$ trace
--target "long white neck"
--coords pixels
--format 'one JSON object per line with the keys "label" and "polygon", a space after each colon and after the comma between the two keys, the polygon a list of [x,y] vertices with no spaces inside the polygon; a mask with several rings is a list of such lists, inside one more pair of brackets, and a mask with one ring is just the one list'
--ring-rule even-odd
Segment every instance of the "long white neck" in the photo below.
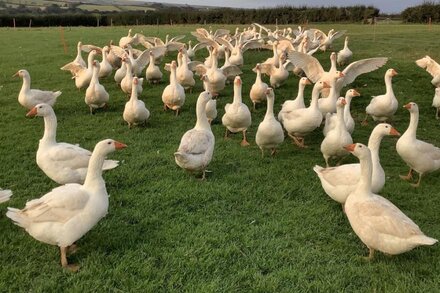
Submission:
{"label": "long white neck", "polygon": [[348,38],[346,38],[344,44],[344,48],[345,50],[348,49]]}
{"label": "long white neck", "polygon": [[242,88],[241,84],[234,84],[234,92],[233,103],[242,103],[242,94],[241,92]]}
{"label": "long white neck", "polygon": [[[154,68],[155,64],[154,55],[150,55],[149,67]],[[179,61],[179,58],[178,59]]]}
{"label": "long white neck", "polygon": [[346,100],[346,104],[344,108],[344,120],[347,121],[347,118],[351,117],[350,107],[351,103],[352,97],[351,95],[346,95],[345,100]]}
{"label": "long white neck", "polygon": [[390,94],[394,95],[393,91],[392,82],[392,77],[389,75],[385,75],[386,95]]}
{"label": "long white neck", "polygon": [[102,50],[102,59],[103,63],[104,61],[108,61],[108,54],[106,50]]}
{"label": "long white neck", "polygon": [[126,66],[126,71],[125,76],[128,78],[133,76],[132,67],[132,66],[131,62],[125,62]]}
{"label": "long white neck", "polygon": [[206,113],[206,105],[207,103],[202,99],[198,99],[196,107],[196,113],[197,121],[195,127],[195,129],[210,130],[210,125],[207,118]]}
{"label": "long white neck", "polygon": [[312,96],[310,106],[309,108],[316,109],[318,108],[318,101],[320,90],[323,88],[317,87],[315,86],[312,91]]}
{"label": "long white neck", "polygon": [[336,91],[336,83],[337,79],[335,78],[331,78],[330,83],[331,88],[330,89],[329,94],[327,98],[331,98],[335,100],[336,101],[338,97],[337,98]]}
{"label": "long white neck", "polygon": [[[331,65],[330,72],[336,72],[337,70],[336,57],[335,59],[332,55],[330,59],[331,61]],[[336,83],[336,80],[335,81]]]}
{"label": "long white neck", "polygon": [[44,117],[44,134],[42,139],[41,140],[42,142],[52,144],[52,143],[56,143],[56,139],[57,119],[55,113],[52,111],[51,113],[45,116]]}
{"label": "long white neck", "polygon": [[415,139],[416,138],[417,126],[418,128],[419,113],[417,112],[410,112],[410,122],[408,127],[403,136],[409,136]]}
{"label": "long white neck", "polygon": [[102,170],[103,164],[105,160],[105,155],[104,155],[98,150],[94,150],[89,161],[87,172],[84,184],[84,187],[89,188],[97,188],[104,187],[105,189],[105,183],[102,177]]}
{"label": "long white neck", "polygon": [[257,71],[256,79],[255,83],[260,83],[262,82],[261,77],[261,70],[259,69],[255,70]]}
{"label": "long white neck", "polygon": [[369,148],[371,152],[371,156],[372,160],[373,168],[374,169],[375,164],[380,164],[379,152],[380,146],[383,136],[383,135],[373,130],[373,131],[370,136],[368,143],[368,148]]}
{"label": "long white neck", "polygon": [[267,100],[267,106],[266,113],[264,119],[264,120],[269,119],[274,119],[273,107],[274,103],[274,98],[273,96],[269,97],[268,95]]}
{"label": "long white neck", "polygon": [[175,66],[171,66],[170,80],[170,84],[174,84],[177,83],[176,73],[176,69]]}
{"label": "long white neck", "polygon": [[295,100],[304,100],[304,93],[305,85],[301,83],[301,82],[300,80],[298,88],[298,92],[297,96]]}
{"label": "long white neck", "polygon": [[212,57],[211,68],[216,69],[218,68],[218,59],[216,54],[212,54]]}
{"label": "long white neck", "polygon": [[91,82],[89,83],[99,84],[99,68],[96,66],[93,67],[93,72]]}
{"label": "long white neck", "polygon": [[361,172],[360,179],[355,192],[357,197],[358,196],[368,195],[371,193],[372,175],[372,159],[370,155],[368,155],[361,158],[360,159],[360,164]]}
{"label": "long white neck", "polygon": [[93,62],[95,54],[91,53],[89,53],[88,58],[88,64],[87,64],[89,69],[91,69],[93,65]]}
{"label": "long white neck", "polygon": [[25,92],[29,90],[30,90],[31,80],[30,76],[27,74],[25,75],[24,75],[22,79],[23,79],[22,88],[21,87],[21,92]]}
{"label": "long white neck", "polygon": [[338,106],[336,110],[336,124],[335,128],[337,132],[342,133],[340,132],[346,131],[346,125],[344,119],[344,107]]}
{"label": "long white neck", "polygon": [[132,87],[130,99],[131,104],[132,103],[137,102],[138,100],[137,85],[133,84]]}

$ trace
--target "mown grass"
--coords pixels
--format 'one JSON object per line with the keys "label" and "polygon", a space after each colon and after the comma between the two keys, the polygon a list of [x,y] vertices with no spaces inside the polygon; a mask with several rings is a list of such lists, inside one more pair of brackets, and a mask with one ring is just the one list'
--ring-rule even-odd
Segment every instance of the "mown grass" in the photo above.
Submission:
{"label": "mown grass", "polygon": [[[146,85],[142,97],[152,114],[149,127],[129,129],[122,121],[125,98],[112,79],[102,81],[111,95],[110,108],[91,116],[84,102],[84,91],[78,92],[68,74],[58,68],[75,57],[77,41],[102,45],[126,35],[128,27],[106,28],[65,28],[65,37],[69,46],[69,53],[64,55],[59,28],[30,29],[0,29],[0,36],[5,41],[0,48],[0,125],[1,133],[0,154],[0,187],[12,189],[15,197],[1,207],[0,270],[0,290],[47,292],[66,290],[73,291],[146,291],[230,292],[241,291],[273,292],[312,291],[387,291],[398,292],[435,291],[439,288],[440,246],[418,248],[408,253],[391,258],[380,254],[370,263],[361,259],[368,251],[351,229],[340,207],[324,193],[312,168],[316,164],[325,164],[319,149],[323,136],[319,130],[306,138],[309,148],[301,151],[286,139],[276,156],[262,158],[254,140],[256,130],[264,115],[265,107],[252,114],[253,122],[249,133],[250,147],[240,148],[240,136],[225,142],[223,125],[216,123],[212,128],[216,138],[214,158],[208,169],[213,171],[203,183],[177,167],[172,156],[184,132],[193,127],[195,120],[195,101],[202,87],[199,80],[193,94],[189,94],[180,117],[162,111],[161,94],[168,80],[159,85]],[[78,241],[80,250],[68,260],[81,264],[80,272],[73,274],[60,268],[58,248],[37,242],[5,217],[6,206],[23,207],[26,201],[44,194],[57,185],[45,176],[35,163],[35,153],[43,131],[43,119],[25,119],[26,110],[16,102],[21,82],[10,77],[22,67],[29,70],[34,88],[63,90],[55,109],[58,117],[58,141],[77,143],[90,149],[102,138],[113,138],[128,144],[129,148],[110,156],[121,161],[121,166],[105,174],[110,200],[109,214],[91,231]],[[324,29],[348,29],[355,60],[383,55],[391,58],[388,64],[376,72],[360,77],[352,86],[360,91],[363,96],[352,101],[352,111],[358,122],[363,116],[371,95],[384,93],[383,75],[387,68],[395,68],[399,73],[393,83],[400,106],[409,101],[417,102],[421,110],[418,136],[439,146],[438,126],[431,103],[434,91],[427,73],[415,65],[414,60],[428,54],[435,59],[440,60],[437,39],[440,27],[415,25],[366,26],[334,24],[315,26]],[[384,138],[381,150],[382,163],[387,176],[387,182],[381,194],[390,199],[419,224],[426,234],[439,239],[439,221],[438,172],[426,176],[417,190],[398,178],[398,174],[407,172],[407,168],[395,151],[395,138]],[[271,55],[270,51],[246,52],[242,78],[244,102],[251,106],[248,94],[254,79],[253,66]],[[147,35],[188,34],[197,26],[141,26],[132,28]],[[277,113],[283,100],[296,96],[298,78],[291,75],[286,85],[275,91]],[[366,143],[374,124],[364,127],[357,122],[353,136],[355,141]],[[407,111],[399,107],[393,125],[402,133],[410,120]],[[232,99],[232,86],[228,86],[218,102],[219,118],[224,114],[223,106]],[[328,68],[328,53],[320,53],[315,56]],[[338,51],[344,42],[340,38],[334,46]],[[202,60],[206,53],[199,53],[197,60]],[[311,88],[306,88],[306,96],[310,97]],[[174,52],[165,61],[175,58]]]}

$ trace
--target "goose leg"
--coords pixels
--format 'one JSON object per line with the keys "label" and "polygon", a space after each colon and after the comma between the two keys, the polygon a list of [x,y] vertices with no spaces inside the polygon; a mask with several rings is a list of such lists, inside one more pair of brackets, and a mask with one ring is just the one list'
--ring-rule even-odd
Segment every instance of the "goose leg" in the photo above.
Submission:
{"label": "goose leg", "polygon": [[262,148],[260,148],[261,152],[261,157],[264,158],[264,149]]}
{"label": "goose leg", "polygon": [[79,270],[79,266],[75,264],[68,264],[67,258],[66,254],[68,247],[60,247],[61,264],[63,268],[67,268],[69,270],[73,272],[77,272]]}
{"label": "goose leg", "polygon": [[411,184],[411,186],[416,187],[416,188],[420,186],[421,178],[422,180],[423,173],[419,173],[419,178],[417,183],[415,184]]}
{"label": "goose leg", "polygon": [[327,168],[331,167],[329,165],[328,159],[329,161],[329,156],[325,155],[322,157],[324,157],[326,164],[326,168]]}
{"label": "goose leg", "polygon": [[177,117],[179,115],[180,109],[179,107],[176,111],[175,117],[176,116]]}
{"label": "goose leg", "polygon": [[163,104],[163,110],[166,111],[167,111],[168,107],[167,108],[166,104]]}
{"label": "goose leg", "polygon": [[225,135],[224,134],[224,139],[229,139],[229,132],[228,128],[226,128]]}
{"label": "goose leg", "polygon": [[408,180],[412,179],[412,173],[413,169],[411,167],[407,175],[406,176],[402,175],[399,175],[399,176],[401,179],[405,180],[409,181]]}
{"label": "goose leg", "polygon": [[70,255],[71,255],[77,252],[78,248],[78,247],[75,243],[67,247],[67,254]]}
{"label": "goose leg", "polygon": [[241,143],[241,146],[246,147],[244,146],[248,146],[250,145],[246,138],[246,130],[244,130],[242,131],[243,137],[243,139]]}
{"label": "goose leg", "polygon": [[436,119],[439,119],[439,114],[440,108],[437,108],[436,113]]}
{"label": "goose leg", "polygon": [[374,256],[374,254],[375,250],[369,247],[369,253],[368,257],[364,257],[365,259],[369,261],[373,260]]}
{"label": "goose leg", "polygon": [[277,150],[275,149],[277,148],[272,148],[271,151],[271,156],[274,156]]}
{"label": "goose leg", "polygon": [[92,106],[89,106],[90,114],[93,115],[94,113],[93,114],[93,110]]}
{"label": "goose leg", "polygon": [[304,138],[300,138],[295,136],[288,133],[288,134],[292,139],[295,144],[299,147],[302,148],[306,148],[306,146],[304,144]]}
{"label": "goose leg", "polygon": [[369,125],[368,124],[368,119],[367,121],[368,117],[368,115],[367,113],[364,119],[361,124],[363,126]]}
{"label": "goose leg", "polygon": [[256,111],[256,104],[257,103],[253,102],[253,110]]}

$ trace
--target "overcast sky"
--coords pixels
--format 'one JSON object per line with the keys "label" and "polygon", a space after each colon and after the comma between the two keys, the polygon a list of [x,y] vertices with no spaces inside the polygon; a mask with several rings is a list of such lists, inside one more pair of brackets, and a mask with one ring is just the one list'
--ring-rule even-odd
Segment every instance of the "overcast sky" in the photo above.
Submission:
{"label": "overcast sky", "polygon": [[[302,6],[304,5],[309,6],[341,6],[364,5],[371,5],[377,7],[383,13],[398,13],[410,6],[414,6],[423,3],[423,0],[333,0],[331,1],[325,0],[253,0],[199,0],[163,0],[155,2],[183,4],[214,6],[233,7],[254,8],[283,5]],[[151,3],[156,1],[152,0]]]}

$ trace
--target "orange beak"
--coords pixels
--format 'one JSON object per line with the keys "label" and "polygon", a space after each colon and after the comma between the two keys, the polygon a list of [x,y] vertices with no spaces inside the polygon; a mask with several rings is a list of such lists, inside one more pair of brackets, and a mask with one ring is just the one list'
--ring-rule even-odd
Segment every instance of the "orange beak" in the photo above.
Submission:
{"label": "orange beak", "polygon": [[307,78],[305,82],[306,85],[310,85],[313,83]]}
{"label": "orange beak", "polygon": [[342,72],[340,72],[339,77],[344,77],[346,75]]}
{"label": "orange beak", "polygon": [[411,104],[409,103],[407,104],[406,104],[402,107],[407,109],[409,109],[407,110],[411,109]]}
{"label": "orange beak", "polygon": [[342,99],[341,102],[342,105],[346,105],[347,103],[345,99]]}
{"label": "orange beak", "polygon": [[331,88],[331,87],[328,83],[324,82],[323,83],[323,88]]}
{"label": "orange beak", "polygon": [[26,117],[33,117],[37,115],[37,107],[33,107],[26,115]]}
{"label": "orange beak", "polygon": [[397,71],[396,71],[393,69],[392,68],[391,75],[393,76],[398,75]]}
{"label": "orange beak", "polygon": [[133,81],[133,82],[136,86],[138,84],[138,80],[136,77]]}
{"label": "orange beak", "polygon": [[360,96],[361,95],[358,91],[354,90],[353,91],[353,96]]}
{"label": "orange beak", "polygon": [[350,144],[345,146],[344,145],[344,149],[350,152],[353,152],[356,146],[356,144]]}
{"label": "orange beak", "polygon": [[272,90],[272,88],[267,88],[266,93],[266,95],[269,95]]}
{"label": "orange beak", "polygon": [[11,77],[18,77],[19,76],[19,72],[18,71]]}
{"label": "orange beak", "polygon": [[116,149],[118,150],[126,148],[128,146],[120,142],[116,141],[114,142],[115,148]]}
{"label": "orange beak", "polygon": [[390,135],[395,136],[400,136],[400,134],[395,128],[391,128],[390,133]]}
{"label": "orange beak", "polygon": [[237,80],[236,78],[236,83],[239,85],[243,84],[242,83],[241,79],[239,77]]}

